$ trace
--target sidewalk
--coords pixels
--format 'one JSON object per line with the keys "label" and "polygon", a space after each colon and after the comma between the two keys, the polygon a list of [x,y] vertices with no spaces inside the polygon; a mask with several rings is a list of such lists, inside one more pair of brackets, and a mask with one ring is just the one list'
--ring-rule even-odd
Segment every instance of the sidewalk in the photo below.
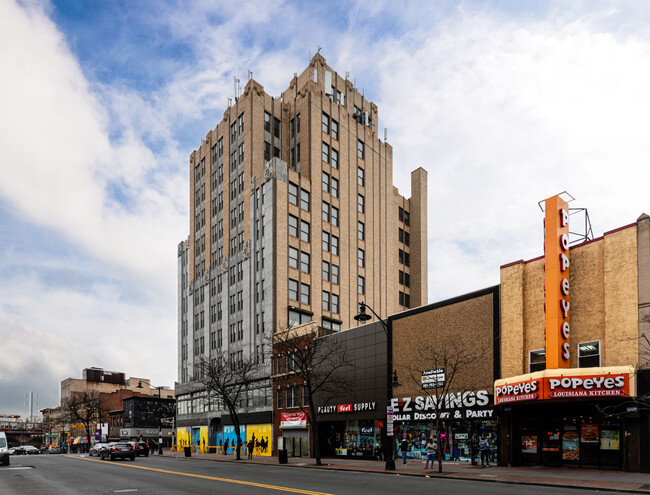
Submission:
{"label": "sidewalk", "polygon": [[236,462],[268,465],[287,466],[314,469],[344,470],[376,473],[380,474],[416,476],[433,478],[440,477],[456,479],[528,485],[557,486],[594,490],[594,489],[623,492],[650,493],[650,474],[588,469],[533,467],[497,467],[483,468],[466,463],[452,462],[443,462],[443,472],[439,474],[437,462],[434,469],[424,469],[425,460],[410,460],[403,466],[400,459],[396,460],[396,471],[385,471],[385,462],[351,459],[322,458],[322,466],[317,466],[314,458],[288,458],[288,465],[279,465],[277,457],[265,457],[255,456],[251,461],[243,454],[241,461],[235,461],[233,455],[199,454],[193,452],[191,458],[185,458],[184,454],[166,451],[164,455],[176,458],[209,460],[219,462]]}

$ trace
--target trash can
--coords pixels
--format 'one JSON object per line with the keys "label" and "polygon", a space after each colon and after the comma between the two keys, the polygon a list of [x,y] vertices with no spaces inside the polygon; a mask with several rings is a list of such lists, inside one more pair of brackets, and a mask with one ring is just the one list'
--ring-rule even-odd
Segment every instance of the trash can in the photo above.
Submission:
{"label": "trash can", "polygon": [[191,447],[187,446],[185,448],[184,446],[184,451],[185,457],[191,457]]}
{"label": "trash can", "polygon": [[278,450],[278,458],[279,464],[287,464],[288,462],[288,453],[287,449],[282,449]]}

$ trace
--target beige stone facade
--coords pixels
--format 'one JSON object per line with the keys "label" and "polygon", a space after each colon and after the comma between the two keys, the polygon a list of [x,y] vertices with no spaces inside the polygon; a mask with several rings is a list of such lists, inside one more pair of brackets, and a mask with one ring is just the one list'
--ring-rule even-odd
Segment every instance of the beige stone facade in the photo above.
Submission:
{"label": "beige stone facade", "polygon": [[[578,368],[578,343],[600,341],[601,367],[637,365],[648,360],[639,346],[643,321],[640,312],[648,306],[647,287],[650,273],[648,263],[648,218],[646,214],[637,223],[606,233],[601,237],[570,248],[570,295],[571,313],[570,318],[571,332],[570,336],[571,368]],[[520,376],[529,372],[529,352],[544,349],[544,258],[537,258],[526,262],[519,261],[501,267],[501,377]]]}
{"label": "beige stone facade", "polygon": [[[219,352],[260,354],[266,330],[285,328],[295,323],[295,315],[338,330],[354,326],[359,301],[365,301],[382,317],[427,303],[427,173],[422,167],[411,173],[411,198],[402,197],[393,184],[392,147],[380,137],[377,106],[355,88],[350,80],[337,74],[318,53],[300,75],[296,75],[278,99],[266,93],[260,84],[251,78],[215,127],[207,133],[200,146],[190,155],[190,231],[188,240],[179,244],[179,382],[187,383],[196,378],[198,359]],[[299,297],[292,296],[290,284],[297,284]],[[297,218],[298,236],[289,226]],[[234,266],[237,274],[234,284],[229,275]],[[298,264],[289,255],[298,252]],[[309,230],[304,236],[301,229],[305,224]],[[292,194],[292,188],[297,187],[297,200]]]}

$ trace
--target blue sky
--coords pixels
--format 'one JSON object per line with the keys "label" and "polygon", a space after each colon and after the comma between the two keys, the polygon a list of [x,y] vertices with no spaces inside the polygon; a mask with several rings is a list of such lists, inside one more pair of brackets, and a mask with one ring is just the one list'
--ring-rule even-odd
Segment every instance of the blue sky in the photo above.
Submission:
{"label": "blue sky", "polygon": [[171,386],[176,378],[176,248],[189,232],[187,162],[190,153],[221,118],[232,93],[233,75],[245,81],[248,69],[270,94],[279,96],[295,72],[301,72],[319,45],[330,66],[349,76],[379,108],[380,127],[388,127],[388,139],[394,150],[394,181],[402,194],[409,196],[409,172],[422,165],[429,173],[429,295],[432,302],[499,283],[499,265],[542,254],[542,217],[536,202],[567,189],[576,199],[575,206],[589,208],[595,235],[634,222],[641,213],[650,211],[647,188],[650,177],[647,117],[650,113],[650,6],[644,1],[436,2],[144,2],[0,0],[0,92],[3,96],[0,133],[0,413],[26,413],[24,394],[35,391],[39,408],[57,405],[59,381],[93,365]]}

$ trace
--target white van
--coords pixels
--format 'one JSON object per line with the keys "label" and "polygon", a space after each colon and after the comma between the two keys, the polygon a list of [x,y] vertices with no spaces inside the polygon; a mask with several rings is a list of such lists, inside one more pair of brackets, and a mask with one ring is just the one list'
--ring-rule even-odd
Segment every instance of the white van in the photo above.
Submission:
{"label": "white van", "polygon": [[0,432],[0,463],[6,465],[10,465],[10,457],[7,439],[5,432]]}

